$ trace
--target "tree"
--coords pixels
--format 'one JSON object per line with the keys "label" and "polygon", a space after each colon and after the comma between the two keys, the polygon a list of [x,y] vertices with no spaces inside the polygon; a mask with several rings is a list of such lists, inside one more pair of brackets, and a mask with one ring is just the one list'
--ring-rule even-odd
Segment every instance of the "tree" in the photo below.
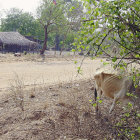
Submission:
{"label": "tree", "polygon": [[[88,16],[82,19],[82,23],[81,30],[78,37],[75,40],[77,41],[73,44],[76,45],[78,50],[82,50],[86,51],[85,56],[89,54],[96,56],[105,56],[112,60],[114,64],[114,68],[120,68],[124,73],[129,65],[133,63],[131,71],[131,76],[136,88],[140,81],[140,71],[139,67],[140,61],[140,1],[138,0],[84,0],[84,6],[86,10],[87,15]],[[127,108],[124,109],[124,113],[120,116],[120,120],[113,120],[113,122],[118,122],[111,125],[109,129],[111,128],[115,130],[113,135],[115,134],[114,139],[139,139],[140,135],[140,128],[139,117],[140,119],[139,108],[133,105],[134,109],[132,109],[132,104],[128,104]],[[117,53],[112,54],[112,47],[117,49]],[[128,96],[136,96],[131,93],[127,93]],[[115,43],[115,47],[114,46]]]}
{"label": "tree", "polygon": [[[97,55],[95,56],[102,55],[100,54],[105,55],[110,58],[114,62],[119,62],[115,65],[121,67],[134,62],[139,64],[140,56],[140,5],[140,1],[138,0],[121,0],[115,1],[117,0],[110,1],[100,0],[96,1],[96,0],[91,1],[87,0],[83,3],[86,9],[87,17],[82,19],[82,25],[80,35],[80,37],[76,39],[77,41],[78,48],[81,48],[87,51],[87,53],[91,53]],[[113,45],[115,44],[118,50],[118,54],[111,54],[111,48],[115,46]],[[130,60],[124,63],[123,60]]]}
{"label": "tree", "polygon": [[8,11],[7,10],[6,17],[7,18],[2,18],[1,21],[1,30],[4,31],[17,31],[21,33],[23,35],[34,36],[39,38],[40,39],[44,38],[43,37],[42,35],[43,35],[42,29],[39,23],[31,14],[27,12],[22,12],[24,11],[14,8],[13,8]]}
{"label": "tree", "polygon": [[44,29],[44,37],[45,35],[43,47],[41,50],[40,54],[44,54],[45,51],[47,47],[48,38],[49,34],[55,31],[60,27],[58,26],[64,27],[66,25],[66,21],[67,21],[64,15],[64,8],[65,10],[63,3],[65,2],[61,1],[57,1],[57,2],[56,6],[52,1],[53,0],[43,0],[41,5],[39,6],[38,10],[37,14],[38,12],[38,18],[41,24]]}
{"label": "tree", "polygon": [[69,1],[68,0],[65,14],[66,18],[67,16],[68,21],[67,26],[64,27],[66,28],[60,29],[62,36],[63,39],[61,41],[61,48],[60,55],[64,49],[68,49],[68,50],[72,48],[72,44],[74,41],[74,37],[76,37],[78,31],[79,31],[81,24],[81,18],[84,14],[83,11],[83,7],[81,2],[79,1],[71,1],[73,0]]}
{"label": "tree", "polygon": [[[55,36],[55,48],[58,48],[58,45],[60,50],[60,44],[61,41],[61,47],[62,45],[64,49],[64,43],[67,37],[67,34],[73,31],[74,32],[76,33],[79,29],[80,23],[80,18],[83,12],[83,7],[81,6],[81,2],[71,1],[57,0],[57,4],[56,5],[51,1],[53,0],[43,0],[43,1],[39,8],[38,9],[38,19],[39,19],[41,24],[44,29],[45,38],[43,47],[41,51],[41,54],[44,54],[45,49],[46,51],[48,41],[50,38],[50,36],[53,37]],[[75,6],[76,8],[73,7]],[[53,38],[52,40],[54,40]]]}

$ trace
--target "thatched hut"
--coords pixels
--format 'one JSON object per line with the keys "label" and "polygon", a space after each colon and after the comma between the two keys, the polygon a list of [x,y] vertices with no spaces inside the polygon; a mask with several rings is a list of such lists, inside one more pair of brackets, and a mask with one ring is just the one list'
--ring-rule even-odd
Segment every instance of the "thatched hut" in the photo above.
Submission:
{"label": "thatched hut", "polygon": [[0,51],[7,52],[18,52],[29,51],[33,51],[37,50],[37,48],[38,44],[35,42],[31,41],[27,39],[19,33],[17,32],[0,32]]}
{"label": "thatched hut", "polygon": [[27,35],[24,37],[31,41],[41,44],[45,43],[43,42],[45,41],[35,38],[37,37],[31,36],[27,36]]}

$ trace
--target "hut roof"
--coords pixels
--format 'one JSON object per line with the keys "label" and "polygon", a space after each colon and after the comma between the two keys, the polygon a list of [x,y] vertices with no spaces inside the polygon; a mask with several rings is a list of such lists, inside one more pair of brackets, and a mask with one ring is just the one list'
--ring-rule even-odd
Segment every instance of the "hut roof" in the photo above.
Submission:
{"label": "hut roof", "polygon": [[0,32],[0,44],[12,45],[23,46],[30,46],[37,45],[37,43],[29,40],[27,39],[19,33],[17,32]]}
{"label": "hut roof", "polygon": [[24,37],[31,41],[33,41],[40,44],[44,42],[45,41],[35,38],[37,37],[31,36],[26,36]]}

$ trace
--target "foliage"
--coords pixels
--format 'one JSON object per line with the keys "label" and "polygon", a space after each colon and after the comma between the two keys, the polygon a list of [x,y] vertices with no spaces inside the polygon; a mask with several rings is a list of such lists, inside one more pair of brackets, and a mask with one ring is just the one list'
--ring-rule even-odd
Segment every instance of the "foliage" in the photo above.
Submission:
{"label": "foliage", "polygon": [[[140,1],[138,0],[83,0],[83,3],[87,16],[82,19],[81,24],[82,22],[81,30],[78,37],[74,39],[76,40],[74,44],[77,48],[78,51],[84,51],[86,55],[108,57],[114,65],[114,69],[119,68],[123,72],[128,68],[129,64],[134,64],[131,70],[131,75],[136,87],[138,86],[140,79],[140,71],[138,65],[140,64],[139,59],[140,61]],[[119,139],[123,138],[132,139],[137,139],[137,135],[139,132],[140,124],[138,123],[139,119],[139,110],[134,110],[134,114],[132,108],[130,112],[128,108],[125,114],[118,120],[118,124],[121,124],[121,127],[115,127],[116,124],[113,124],[112,128],[118,129],[117,134],[120,136]],[[133,120],[137,120],[129,127],[129,120]],[[126,120],[123,122],[120,120],[122,119]],[[93,106],[97,106],[94,103]]]}
{"label": "foliage", "polygon": [[140,124],[140,118],[139,113],[138,113],[140,108],[134,107],[134,109],[132,109],[132,104],[129,103],[125,109],[124,107],[124,112],[119,118],[119,119],[114,122],[113,126],[116,131],[116,137],[119,139],[128,139],[132,140],[139,139],[140,137],[140,130],[139,132]]}
{"label": "foliage", "polygon": [[83,10],[83,6],[81,2],[79,1],[74,1],[72,0],[66,3],[67,5],[66,10],[65,8],[66,13],[65,11],[65,17],[66,15],[68,22],[66,27],[65,25],[65,31],[64,29],[62,30],[60,29],[62,33],[62,39],[61,44],[62,42],[62,46],[61,50],[65,48],[67,49],[71,49],[72,48],[72,44],[74,41],[74,37],[76,37],[77,33],[80,29],[81,21],[81,17],[84,15]]}
{"label": "foliage", "polygon": [[71,44],[73,43],[74,39],[73,39],[75,35],[79,29],[80,25],[80,20],[83,13],[83,8],[81,2],[75,1],[71,1],[57,0],[56,6],[52,0],[42,0],[37,10],[37,19],[33,17],[30,13],[24,12],[22,10],[14,8],[6,12],[6,17],[1,19],[1,26],[0,30],[3,31],[17,31],[21,33],[22,35],[31,36],[41,40],[44,40],[44,43],[43,48],[47,48],[47,43],[49,47],[53,47],[57,45],[55,44],[58,44],[61,50],[69,48],[71,48]]}
{"label": "foliage", "polygon": [[[98,1],[94,0],[88,1],[90,0],[85,0],[84,5],[86,10],[87,16],[86,18],[83,18],[82,23],[81,29],[80,33],[79,31],[80,37],[76,38],[77,43],[74,43],[76,44],[78,49],[82,49],[87,51],[87,53],[93,54],[97,56],[102,55],[109,57],[115,63],[120,67],[125,66],[125,63],[121,60],[130,60],[126,62],[129,64],[135,62],[139,63],[140,57],[140,5],[140,1],[138,0],[132,1],[134,0],[117,0],[119,1],[113,0],[109,1],[101,0]],[[116,61],[119,59],[121,61]],[[115,51],[115,53],[112,52]]]}
{"label": "foliage", "polygon": [[38,7],[37,14],[39,15],[37,15],[40,22],[43,27],[45,26],[43,25],[47,25],[48,27],[49,32],[55,31],[57,29],[56,26],[57,25],[61,25],[63,24],[65,19],[64,16],[63,10],[64,8],[63,1],[57,1],[57,5],[56,5],[51,1],[53,0],[42,0],[42,2],[40,6]]}
{"label": "foliage", "polygon": [[57,5],[56,5],[51,1],[53,0],[43,0],[41,4],[38,8],[37,14],[38,12],[38,18],[40,22],[40,23],[42,26],[43,27],[45,36],[44,43],[43,47],[40,53],[43,54],[44,54],[45,50],[46,50],[49,37],[50,33],[55,32],[57,33],[59,28],[60,27],[64,27],[66,23],[66,19],[64,15],[64,6],[63,1],[57,1]]}
{"label": "foliage", "polygon": [[[37,14],[38,12],[38,18],[43,28],[44,28],[45,38],[43,47],[41,51],[41,54],[43,54],[47,47],[48,42],[49,40],[51,41],[51,45],[53,45],[53,41],[55,42],[54,46],[59,45],[61,45],[61,50],[66,47],[71,43],[72,43],[73,39],[72,40],[75,30],[76,32],[79,26],[78,27],[74,26],[77,25],[79,17],[80,17],[78,13],[80,11],[82,11],[82,7],[78,5],[80,2],[71,1],[57,0],[57,3],[55,4],[51,1],[53,0],[42,0],[42,2],[38,9]],[[77,7],[72,12],[71,8],[73,5],[77,5]],[[77,19],[76,21],[73,19]],[[69,36],[72,35],[71,37]],[[82,15],[81,13],[80,15]],[[66,43],[68,44],[65,44]]]}
{"label": "foliage", "polygon": [[23,35],[32,36],[36,37],[40,39],[43,39],[43,33],[41,27],[39,23],[30,13],[24,12],[21,10],[14,8],[7,11],[6,18],[1,19],[1,30],[4,31],[17,31],[21,33]]}

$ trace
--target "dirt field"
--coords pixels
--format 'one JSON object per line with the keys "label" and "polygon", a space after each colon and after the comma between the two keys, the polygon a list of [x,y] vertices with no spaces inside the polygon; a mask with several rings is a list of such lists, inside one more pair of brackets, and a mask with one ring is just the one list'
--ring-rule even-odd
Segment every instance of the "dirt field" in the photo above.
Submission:
{"label": "dirt field", "polygon": [[[108,114],[109,106],[111,105],[112,101],[105,97],[101,105],[100,109],[102,113],[98,114],[98,116],[95,112],[95,108],[91,104],[89,100],[94,100],[94,83],[93,76],[96,69],[102,65],[99,59],[95,60],[91,60],[88,58],[86,58],[82,66],[82,74],[77,76],[77,68],[80,64],[82,57],[67,56],[63,57],[56,57],[48,56],[47,58],[43,59],[36,55],[23,56],[19,58],[15,57],[11,54],[12,55],[0,55],[0,115],[0,140],[93,140],[110,139],[117,138],[116,134],[117,130],[114,128],[112,126],[121,114],[122,108],[117,107],[111,116]],[[74,64],[74,60],[78,62],[77,64]]]}
{"label": "dirt field", "polygon": [[[57,84],[63,82],[68,82],[77,80],[82,79],[86,79],[93,78],[94,73],[95,71],[101,64],[100,60],[91,60],[87,58],[84,62],[82,66],[82,74],[79,74],[77,77],[77,68],[80,64],[82,59],[82,57],[78,57],[80,58],[69,58],[65,59],[61,58],[62,59],[54,58],[49,58],[44,61],[39,60],[39,59],[35,61],[19,61],[15,62],[13,59],[15,58],[12,58],[10,59],[14,61],[7,60],[9,61],[5,62],[4,61],[0,63],[0,89],[6,88],[10,87],[10,83],[12,83],[18,74],[18,76],[19,78],[23,80],[25,85],[27,86],[34,85],[46,84],[47,85]],[[73,62],[77,61],[78,63],[76,64]]]}
{"label": "dirt field", "polygon": [[[10,94],[6,94],[6,90],[0,99],[0,139],[3,140],[63,140],[96,140],[101,139],[105,136],[110,139],[109,131],[106,129],[106,125],[110,122],[105,120],[104,121],[104,117],[100,115],[100,118],[96,117],[94,109],[88,101],[94,97],[93,92],[90,87],[94,85],[93,81],[87,81],[82,81],[74,83],[60,84],[52,86],[36,88],[36,87],[30,90],[24,90],[20,89],[15,89],[10,92]],[[106,100],[108,105],[110,102]]]}

